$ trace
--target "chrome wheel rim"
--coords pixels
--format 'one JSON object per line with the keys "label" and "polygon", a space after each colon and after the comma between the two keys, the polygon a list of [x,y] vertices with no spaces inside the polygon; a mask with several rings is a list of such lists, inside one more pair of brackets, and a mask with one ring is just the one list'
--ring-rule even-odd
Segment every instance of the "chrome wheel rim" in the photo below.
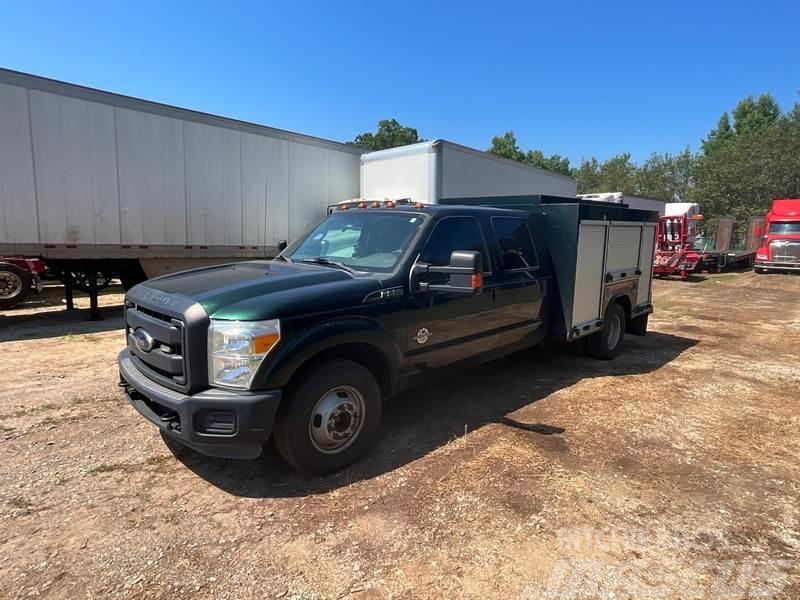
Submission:
{"label": "chrome wheel rim", "polygon": [[17,274],[9,271],[2,271],[0,274],[0,298],[5,299],[10,299],[16,297],[21,293],[23,285],[22,280]]}
{"label": "chrome wheel rim", "polygon": [[326,393],[318,400],[311,414],[309,425],[309,436],[313,446],[319,451],[325,454],[337,454],[349,447],[357,438],[363,427],[366,405],[362,394],[355,388],[348,386],[337,386]]}
{"label": "chrome wheel rim", "polygon": [[620,340],[622,328],[620,316],[615,314],[608,324],[608,334],[607,341],[608,347],[611,351],[616,347]]}

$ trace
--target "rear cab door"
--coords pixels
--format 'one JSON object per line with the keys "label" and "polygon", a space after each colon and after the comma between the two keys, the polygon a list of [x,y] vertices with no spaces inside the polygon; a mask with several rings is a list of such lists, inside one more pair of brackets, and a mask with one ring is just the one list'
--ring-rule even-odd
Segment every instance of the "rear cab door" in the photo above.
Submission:
{"label": "rear cab door", "polygon": [[498,259],[498,271],[495,277],[494,297],[504,331],[499,342],[502,347],[516,346],[525,347],[534,345],[542,340],[546,333],[543,310],[546,293],[546,283],[526,217],[513,215],[495,215],[490,218],[491,235]]}

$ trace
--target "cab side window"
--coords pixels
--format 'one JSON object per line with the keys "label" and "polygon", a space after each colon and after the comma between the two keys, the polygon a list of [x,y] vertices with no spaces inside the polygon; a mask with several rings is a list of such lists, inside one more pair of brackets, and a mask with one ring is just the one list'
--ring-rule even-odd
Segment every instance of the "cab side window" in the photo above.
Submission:
{"label": "cab side window", "polygon": [[[491,272],[491,265],[487,249],[479,222],[474,217],[450,217],[444,219],[437,224],[419,256],[419,262],[425,263],[436,266],[445,266],[449,264],[451,252],[459,250],[473,251],[481,253],[484,273]],[[439,279],[448,280],[448,275],[436,274]]]}
{"label": "cab side window", "polygon": [[502,260],[505,271],[532,269],[538,267],[538,262],[530,233],[527,224],[524,219],[511,217],[492,217],[492,223],[500,250]]}

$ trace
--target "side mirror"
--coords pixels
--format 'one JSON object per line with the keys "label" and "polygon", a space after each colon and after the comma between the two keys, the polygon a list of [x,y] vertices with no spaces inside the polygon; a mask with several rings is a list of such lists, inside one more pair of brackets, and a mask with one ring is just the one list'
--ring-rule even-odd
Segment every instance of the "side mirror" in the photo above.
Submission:
{"label": "side mirror", "polygon": [[282,252],[284,250],[288,247],[288,242],[285,240],[279,240],[277,244],[277,248],[278,252]]}
{"label": "side mirror", "polygon": [[483,287],[483,272],[482,257],[479,252],[469,251],[453,251],[450,256],[450,264],[446,266],[435,266],[424,264],[415,265],[413,273],[414,278],[425,273],[441,273],[450,275],[448,284],[430,284],[426,282],[419,282],[419,290],[426,292],[432,292],[453,293],[469,295],[481,294]]}

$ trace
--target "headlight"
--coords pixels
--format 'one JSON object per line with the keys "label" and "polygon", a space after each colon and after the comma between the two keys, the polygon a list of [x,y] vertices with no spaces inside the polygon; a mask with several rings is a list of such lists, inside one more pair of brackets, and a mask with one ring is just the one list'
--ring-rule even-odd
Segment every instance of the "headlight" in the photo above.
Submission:
{"label": "headlight", "polygon": [[208,341],[209,363],[209,384],[225,387],[248,389],[257,369],[264,358],[280,340],[280,321],[276,319],[267,321],[224,321],[212,320],[209,328]]}

